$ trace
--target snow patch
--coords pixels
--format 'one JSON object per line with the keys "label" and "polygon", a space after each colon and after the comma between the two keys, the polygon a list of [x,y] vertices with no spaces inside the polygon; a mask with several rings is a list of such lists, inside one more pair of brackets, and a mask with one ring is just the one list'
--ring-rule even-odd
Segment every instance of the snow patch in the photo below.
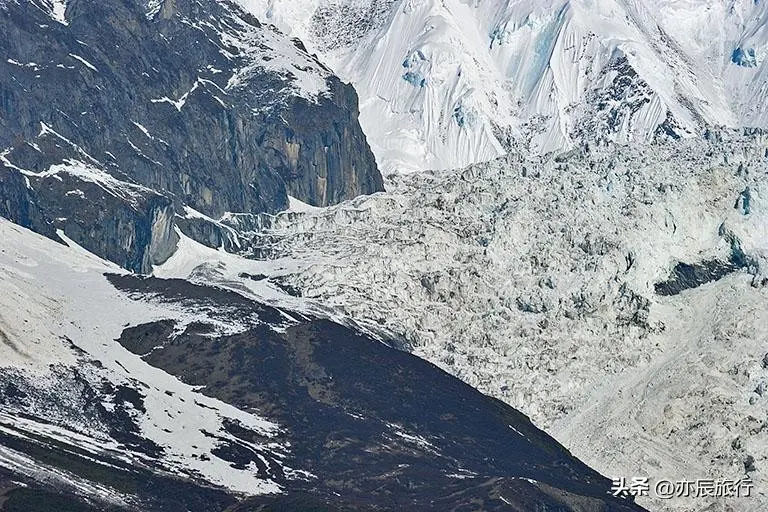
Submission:
{"label": "snow patch", "polygon": [[106,172],[92,165],[76,160],[67,159],[64,163],[51,166],[48,170],[37,173],[24,171],[27,175],[41,178],[56,177],[60,174],[68,174],[84,181],[95,183],[107,193],[130,204],[135,208],[139,208],[140,202],[148,195],[156,195],[154,191],[143,186],[118,180]]}
{"label": "snow patch", "polygon": [[78,61],[84,65],[89,69],[95,72],[98,72],[98,69],[84,58],[80,56],[75,54],[69,53],[69,56],[74,59]]}
{"label": "snow patch", "polygon": [[288,212],[296,213],[300,213],[313,212],[321,210],[322,208],[310,205],[300,200],[288,195],[289,203]]}
{"label": "snow patch", "polygon": [[153,140],[155,139],[145,127],[139,123],[132,121],[132,124],[138,128],[148,139]]}

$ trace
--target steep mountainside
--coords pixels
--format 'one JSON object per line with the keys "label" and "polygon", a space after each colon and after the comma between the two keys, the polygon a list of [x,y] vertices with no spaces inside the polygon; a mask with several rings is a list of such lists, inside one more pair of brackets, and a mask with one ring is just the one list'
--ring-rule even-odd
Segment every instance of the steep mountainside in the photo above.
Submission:
{"label": "steep mountainside", "polygon": [[[610,482],[583,464],[516,410],[475,390],[423,360],[374,339],[352,325],[344,325],[315,316],[307,300],[299,310],[284,308],[274,296],[270,305],[260,298],[266,286],[255,276],[263,264],[210,250],[182,236],[182,249],[159,271],[173,273],[195,259],[192,280],[136,277],[85,252],[70,241],[61,245],[0,219],[0,471],[0,511],[59,510],[169,511],[362,510],[446,511],[473,510],[638,511],[642,508],[609,494]],[[218,258],[252,276],[241,283],[220,280]]]}
{"label": "steep mountainside", "polygon": [[[0,144],[3,202],[16,206],[0,208],[1,214],[45,234],[59,228],[85,247],[132,270],[146,271],[172,253],[176,239],[172,228],[174,212],[185,216],[190,210],[217,219],[227,212],[255,213],[285,209],[290,195],[308,203],[322,206],[383,189],[381,176],[359,125],[356,93],[306,52],[301,44],[262,24],[230,2],[180,0],[103,2],[93,0],[47,1],[37,0],[0,2]],[[180,225],[187,232],[201,239],[200,214]],[[78,217],[79,208],[88,212]]]}
{"label": "steep mountainside", "polygon": [[[760,511],[766,508],[766,390],[768,374],[764,360],[768,321],[768,210],[766,206],[768,147],[765,137],[713,132],[708,140],[680,140],[648,147],[617,147],[550,158],[509,157],[457,171],[400,176],[388,192],[325,209],[278,215],[267,231],[252,234],[270,279],[304,297],[320,300],[363,323],[395,334],[410,349],[474,386],[522,410],[604,474],[676,479],[753,477],[757,496],[726,504],[740,511]],[[648,503],[651,509],[701,511],[716,501],[679,499]]]}
{"label": "steep mountainside", "polygon": [[352,81],[362,98],[362,125],[384,170],[448,169],[494,158],[513,148],[527,148],[539,153],[575,147],[585,140],[645,143],[657,137],[683,137],[701,133],[706,126],[767,127],[768,103],[766,98],[767,4],[750,0],[671,1],[665,0],[545,0],[541,1],[507,0],[238,0],[248,9],[303,39],[343,78]]}

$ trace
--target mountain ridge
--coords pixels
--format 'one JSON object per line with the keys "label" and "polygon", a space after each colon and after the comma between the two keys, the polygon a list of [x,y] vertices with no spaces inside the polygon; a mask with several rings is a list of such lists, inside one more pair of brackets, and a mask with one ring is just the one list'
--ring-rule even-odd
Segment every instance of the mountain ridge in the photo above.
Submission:
{"label": "mountain ridge", "polygon": [[[308,42],[334,70],[357,87],[363,104],[361,120],[384,172],[458,168],[497,157],[509,151],[557,152],[588,144],[611,142],[647,144],[657,138],[700,136],[708,128],[766,127],[768,104],[764,101],[766,34],[764,4],[747,0],[692,2],[617,0],[549,0],[545,2],[432,0],[356,1],[350,5],[334,0],[307,0],[300,4],[275,0],[240,0],[244,7]],[[345,21],[362,16],[373,20],[353,42],[339,36]]]}

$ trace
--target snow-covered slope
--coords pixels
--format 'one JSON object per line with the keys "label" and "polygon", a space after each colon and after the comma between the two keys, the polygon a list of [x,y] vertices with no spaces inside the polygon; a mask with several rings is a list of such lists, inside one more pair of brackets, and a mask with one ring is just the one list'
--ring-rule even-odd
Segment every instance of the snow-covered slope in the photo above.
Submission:
{"label": "snow-covered slope", "polygon": [[[512,156],[459,171],[399,176],[389,192],[318,211],[276,217],[273,228],[256,242],[271,249],[272,265],[290,261],[298,271],[282,278],[306,297],[317,299],[403,337],[418,354],[530,415],[541,427],[560,436],[566,445],[605,473],[617,476],[649,476],[654,479],[741,478],[747,470],[756,482],[758,497],[730,504],[737,510],[764,510],[766,503],[765,388],[768,378],[763,359],[766,350],[768,233],[766,141],[758,138],[713,133],[711,140],[682,140],[645,148],[616,147],[544,160]],[[704,510],[705,503],[682,499],[653,504],[652,509]]]}
{"label": "snow-covered slope", "polygon": [[318,51],[338,74],[355,85],[361,97],[361,122],[383,171],[435,168],[455,168],[499,156],[511,147],[525,147],[541,153],[576,146],[585,138],[621,142],[647,142],[658,136],[685,136],[701,133],[706,125],[765,127],[768,123],[765,95],[768,9],[764,3],[747,0],[672,1],[668,0],[545,0],[536,2],[516,0],[354,0],[238,0],[260,18],[272,22],[304,40],[312,50]]}
{"label": "snow-covered slope", "polygon": [[[95,460],[108,455],[140,467],[156,466],[167,472],[247,494],[277,493],[281,488],[249,466],[237,468],[214,453],[225,442],[241,442],[223,426],[231,421],[267,440],[277,435],[279,426],[256,415],[245,413],[223,402],[211,399],[166,373],[151,366],[115,342],[127,325],[163,319],[175,319],[181,328],[197,321],[209,325],[214,333],[237,332],[238,325],[215,320],[202,311],[161,306],[134,301],[109,284],[103,273],[124,273],[117,267],[97,258],[68,241],[72,247],[60,246],[5,220],[0,220],[0,330],[0,378],[3,388],[0,410],[3,434],[24,439],[36,436],[56,440],[90,453]],[[143,443],[132,446],[92,412],[100,408],[113,414],[122,409]],[[268,440],[264,446],[254,442],[251,448],[286,454],[288,448]],[[8,382],[27,396],[17,404],[8,397]],[[101,404],[92,402],[92,389],[105,390],[107,382],[117,392],[100,395]],[[2,456],[17,463],[25,457],[6,452]],[[143,394],[143,403],[130,400],[130,392]]]}

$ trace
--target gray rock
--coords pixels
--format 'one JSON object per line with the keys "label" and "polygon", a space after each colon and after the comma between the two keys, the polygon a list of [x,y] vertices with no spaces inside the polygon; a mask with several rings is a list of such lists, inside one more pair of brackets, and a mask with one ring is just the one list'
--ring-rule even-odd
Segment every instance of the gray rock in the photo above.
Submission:
{"label": "gray rock", "polygon": [[0,164],[0,215],[22,226],[59,241],[53,223],[42,212],[39,204],[40,200],[28,179],[17,171]]}
{"label": "gray rock", "polygon": [[658,295],[665,296],[671,296],[679,294],[686,290],[696,288],[704,284],[718,280],[736,271],[741,267],[732,261],[708,260],[693,264],[680,262],[673,268],[669,278],[665,281],[654,284],[655,291]]}
{"label": "gray rock", "polygon": [[[25,176],[15,170],[0,166],[0,192],[3,198],[0,214],[19,224],[59,241],[57,229],[88,250],[135,272],[148,273],[156,265],[165,262],[175,251],[178,240],[173,221],[174,213],[172,201],[167,197],[144,187],[115,180],[107,186],[67,172],[64,168],[58,173],[40,176]],[[93,168],[94,173],[100,170]]]}
{"label": "gray rock", "polygon": [[244,239],[238,231],[219,222],[215,222],[200,218],[177,216],[176,223],[183,232],[204,245],[211,248],[218,249],[223,247],[227,252],[235,252],[244,249],[248,243],[248,240]]}
{"label": "gray rock", "polygon": [[[146,1],[130,0],[119,2],[69,0],[66,10],[67,26],[56,22],[32,2],[0,2],[0,150],[14,167],[38,174],[68,159],[87,162],[124,182],[145,186],[166,199],[150,206],[142,225],[150,231],[124,229],[129,217],[116,218],[101,229],[66,228],[78,244],[100,248],[98,254],[133,269],[147,269],[151,262],[164,260],[173,244],[172,212],[185,204],[217,220],[226,212],[274,212],[286,207],[288,193],[312,205],[325,206],[359,195],[383,190],[383,182],[358,121],[357,97],[353,88],[340,82],[298,43],[264,25],[229,1],[166,0],[156,14],[147,13]],[[0,213],[52,236],[44,215],[55,209],[60,217],[73,217],[74,211],[62,209],[73,202],[53,197],[54,191],[68,193],[63,187],[41,184],[55,206],[33,207],[41,199],[19,188],[18,176],[0,186]],[[314,97],[296,90],[296,76],[306,71],[326,86],[328,92]],[[149,252],[138,249],[129,257],[106,250],[109,244],[126,245],[133,235],[141,236]],[[278,59],[286,65],[269,66]]]}
{"label": "gray rock", "polygon": [[745,190],[740,193],[736,201],[734,208],[740,211],[744,215],[749,215],[751,212],[751,205],[752,199],[750,187],[746,187]]}

